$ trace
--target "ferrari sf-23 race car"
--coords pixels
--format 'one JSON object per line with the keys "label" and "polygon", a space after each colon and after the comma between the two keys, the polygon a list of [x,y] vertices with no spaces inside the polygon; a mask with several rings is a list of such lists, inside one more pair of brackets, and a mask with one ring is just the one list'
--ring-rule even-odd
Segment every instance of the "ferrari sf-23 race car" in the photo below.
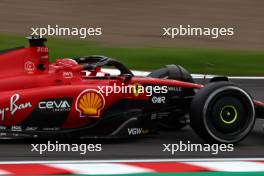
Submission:
{"label": "ferrari sf-23 race car", "polygon": [[[235,84],[229,82],[226,77],[213,77],[207,85],[195,84],[192,77],[183,67],[176,65],[170,65],[152,72],[147,76],[136,76],[128,68],[118,61],[104,56],[93,56],[58,59],[54,62],[49,61],[48,49],[45,45],[46,39],[37,37],[29,37],[30,46],[26,48],[22,47],[1,51],[0,56],[0,136],[51,138],[49,137],[92,138],[123,138],[141,136],[153,134],[159,129],[166,128],[177,130],[189,124],[200,137],[209,142],[226,143],[236,143],[246,137],[254,126],[255,118],[263,116],[264,103],[253,100],[247,91]],[[114,75],[101,67],[113,68],[119,71],[119,74]]]}

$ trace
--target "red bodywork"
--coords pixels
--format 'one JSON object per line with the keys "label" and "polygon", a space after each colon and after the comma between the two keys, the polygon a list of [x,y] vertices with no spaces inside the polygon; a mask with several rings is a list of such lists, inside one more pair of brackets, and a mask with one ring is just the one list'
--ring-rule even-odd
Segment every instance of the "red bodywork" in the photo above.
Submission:
{"label": "red bodywork", "polygon": [[[61,128],[65,129],[70,128],[78,128],[83,127],[99,119],[101,114],[105,112],[110,106],[122,99],[147,100],[150,98],[144,94],[136,96],[132,93],[117,94],[113,93],[107,96],[103,93],[95,92],[99,90],[98,86],[109,86],[127,84],[133,85],[136,84],[155,84],[200,89],[203,85],[189,83],[173,80],[160,79],[144,77],[132,77],[131,81],[124,82],[124,76],[117,76],[112,79],[102,79],[96,75],[100,74],[110,78],[109,73],[103,73],[98,69],[87,76],[82,69],[82,66],[70,59],[59,59],[53,63],[49,62],[48,49],[46,46],[30,46],[32,47],[19,49],[0,54],[0,125],[7,126],[18,126],[22,124],[33,111],[40,106],[40,102],[46,99],[54,99],[68,97],[72,98],[72,102],[69,113]],[[79,107],[81,102],[80,98],[88,98],[88,94],[84,97],[83,94],[90,92],[89,98],[90,97],[97,98],[97,106],[98,114],[90,115],[81,114]],[[48,104],[50,105],[45,104],[45,106],[60,106],[59,104]],[[90,91],[88,90],[93,90],[95,94]],[[90,112],[92,110],[86,109]],[[86,104],[83,105],[92,106]]]}

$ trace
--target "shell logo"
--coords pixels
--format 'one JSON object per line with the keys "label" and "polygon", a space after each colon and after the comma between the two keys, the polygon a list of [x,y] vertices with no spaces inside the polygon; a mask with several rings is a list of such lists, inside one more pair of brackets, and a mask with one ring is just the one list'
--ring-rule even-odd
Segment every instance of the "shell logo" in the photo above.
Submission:
{"label": "shell logo", "polygon": [[99,117],[103,108],[105,104],[105,100],[102,94],[96,90],[92,89],[88,89],[84,91],[78,96],[76,103],[76,110],[79,112],[81,117],[89,116],[94,117]]}
{"label": "shell logo", "polygon": [[145,90],[142,89],[144,89],[142,85],[138,83],[135,83],[133,86],[134,90],[133,88],[133,92],[134,96],[139,96],[140,93],[143,93],[141,92]]}

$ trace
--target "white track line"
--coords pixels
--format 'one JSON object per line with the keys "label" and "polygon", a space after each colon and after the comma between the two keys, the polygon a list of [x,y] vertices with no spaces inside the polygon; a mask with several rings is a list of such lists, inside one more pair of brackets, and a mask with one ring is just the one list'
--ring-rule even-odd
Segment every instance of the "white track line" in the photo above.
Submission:
{"label": "white track line", "polygon": [[1,161],[0,164],[68,164],[75,163],[73,164],[90,163],[121,163],[125,162],[125,163],[129,162],[133,163],[131,162],[218,162],[237,161],[264,161],[264,158],[207,158],[197,159],[193,159],[189,158],[191,159],[138,159],[116,160],[65,160],[58,160],[50,161],[52,160],[43,161],[39,160],[35,161],[34,160],[28,161],[4,161],[6,162]]}

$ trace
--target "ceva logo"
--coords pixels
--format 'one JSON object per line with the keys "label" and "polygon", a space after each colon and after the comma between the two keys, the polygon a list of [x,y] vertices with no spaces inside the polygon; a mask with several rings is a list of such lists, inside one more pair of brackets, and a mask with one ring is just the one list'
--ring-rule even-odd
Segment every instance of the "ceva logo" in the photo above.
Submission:
{"label": "ceva logo", "polygon": [[50,110],[58,112],[66,111],[70,111],[71,105],[69,104],[72,104],[68,101],[64,99],[65,100],[56,99],[52,99],[54,100],[48,100],[39,102],[38,107],[41,110]]}

